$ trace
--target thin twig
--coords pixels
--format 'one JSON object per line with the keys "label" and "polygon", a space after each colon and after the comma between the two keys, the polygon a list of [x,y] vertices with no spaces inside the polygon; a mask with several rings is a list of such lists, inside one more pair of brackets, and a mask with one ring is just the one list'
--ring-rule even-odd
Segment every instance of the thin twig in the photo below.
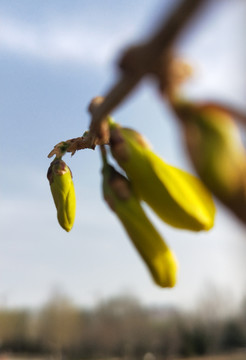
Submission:
{"label": "thin twig", "polygon": [[52,158],[55,154],[57,157],[61,157],[63,155],[67,152],[70,152],[73,156],[76,151],[84,149],[93,149],[93,151],[95,147],[93,144],[90,133],[88,132],[86,136],[79,137],[63,141],[55,145],[52,151],[48,154],[48,158]]}

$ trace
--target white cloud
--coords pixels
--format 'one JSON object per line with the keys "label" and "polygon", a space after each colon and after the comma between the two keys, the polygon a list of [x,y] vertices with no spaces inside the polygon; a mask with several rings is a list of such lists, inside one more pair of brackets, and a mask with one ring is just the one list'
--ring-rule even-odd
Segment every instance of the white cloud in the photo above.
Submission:
{"label": "white cloud", "polygon": [[4,18],[0,24],[0,51],[7,52],[17,55],[36,58],[41,60],[55,63],[60,62],[72,62],[78,64],[95,64],[100,65],[112,60],[120,46],[126,42],[133,30],[135,26],[129,26],[120,33],[112,32],[111,28],[98,28],[81,25],[71,20],[66,23],[60,21],[51,23],[30,25],[26,23],[12,19]]}

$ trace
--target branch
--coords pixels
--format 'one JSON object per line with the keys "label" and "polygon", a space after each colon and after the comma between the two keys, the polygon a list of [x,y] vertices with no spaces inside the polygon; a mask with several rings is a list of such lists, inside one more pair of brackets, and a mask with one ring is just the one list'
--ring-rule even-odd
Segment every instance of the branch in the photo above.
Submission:
{"label": "branch", "polygon": [[93,144],[90,133],[88,131],[86,134],[81,137],[79,137],[63,141],[55,145],[52,151],[48,154],[48,158],[52,158],[55,154],[58,158],[59,157],[63,156],[66,152],[71,152],[71,156],[72,154],[73,156],[76,151],[88,148],[89,149],[93,149],[93,151],[95,147]]}
{"label": "branch", "polygon": [[163,20],[164,24],[156,32],[150,39],[145,42],[127,50],[120,61],[119,66],[123,73],[118,81],[98,103],[93,106],[93,112],[91,106],[95,99],[94,98],[89,107],[92,117],[90,128],[86,136],[65,141],[55,145],[53,150],[49,153],[48,157],[57,156],[61,156],[66,152],[71,152],[73,154],[78,150],[87,148],[94,149],[96,145],[108,144],[108,132],[106,121],[107,117],[133,90],[144,76],[148,74],[153,74],[157,75],[164,68],[163,64],[168,63],[170,56],[170,50],[178,35],[182,32],[184,27],[198,9],[206,0],[183,0],[173,11],[169,16],[167,20]]}
{"label": "branch", "polygon": [[103,102],[93,113],[90,127],[90,131],[95,134],[100,136],[99,131],[101,121],[117,107],[131,92],[146,74],[154,72],[158,63],[163,56],[163,53],[169,54],[170,49],[177,37],[182,31],[184,27],[198,9],[206,0],[183,0],[179,5],[170,15],[163,25],[152,37],[149,41],[142,45],[137,46],[127,51],[121,60],[119,64],[124,73],[117,83],[111,88],[105,96]]}

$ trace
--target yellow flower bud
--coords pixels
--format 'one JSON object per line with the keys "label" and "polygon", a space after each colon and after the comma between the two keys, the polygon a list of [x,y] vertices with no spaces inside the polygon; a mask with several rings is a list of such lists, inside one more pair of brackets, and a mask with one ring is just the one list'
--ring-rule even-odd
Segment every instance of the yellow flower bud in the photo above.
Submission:
{"label": "yellow flower bud", "polygon": [[143,210],[138,200],[133,192],[129,181],[112,167],[107,164],[104,164],[103,171],[103,191],[104,197],[110,207],[118,217],[135,247],[147,266],[156,284],[162,287],[173,287],[176,282],[177,270],[178,266],[175,256],[165,243],[160,235],[149,220]]}
{"label": "yellow flower bud", "polygon": [[245,150],[241,139],[239,130],[232,118],[225,110],[214,105],[197,105],[180,101],[175,104],[174,108],[184,128],[185,139],[188,151],[195,168],[201,178],[208,187],[222,200],[227,201],[241,193],[245,192],[245,185],[246,163]]}
{"label": "yellow flower bud", "polygon": [[208,230],[214,225],[215,207],[211,194],[209,192],[198,178],[184,171],[167,164],[146,145],[146,141],[140,141],[141,135],[135,131],[122,128],[119,125],[111,123],[111,153],[121,167],[126,173],[133,186],[134,190],[138,197],[146,202],[158,215],[162,220],[175,227],[195,231]]}
{"label": "yellow flower bud", "polygon": [[73,225],[75,217],[76,206],[76,202],[75,193],[71,170],[69,168],[63,160],[56,158],[51,164],[48,170],[47,177],[49,181],[52,195],[57,211],[57,216],[60,226],[68,232],[70,231]]}

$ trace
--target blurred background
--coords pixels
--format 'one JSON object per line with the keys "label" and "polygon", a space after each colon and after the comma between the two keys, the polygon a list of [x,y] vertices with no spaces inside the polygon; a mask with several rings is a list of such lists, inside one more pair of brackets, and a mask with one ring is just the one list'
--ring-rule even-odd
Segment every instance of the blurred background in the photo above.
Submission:
{"label": "blurred background", "polygon": [[[131,2],[107,0],[103,1],[60,1],[0,0],[0,90],[1,152],[0,157],[2,173],[0,181],[0,347],[11,343],[15,331],[25,335],[25,341],[17,336],[18,341],[32,343],[33,349],[58,352],[64,347],[69,349],[74,340],[74,354],[78,354],[82,343],[85,356],[100,356],[106,354],[120,354],[141,356],[147,352],[172,354],[179,349],[182,356],[198,353],[191,344],[191,350],[184,349],[181,333],[190,338],[201,330],[201,339],[217,329],[218,343],[201,345],[201,349],[220,351],[224,340],[223,325],[228,321],[228,333],[240,332],[232,346],[239,347],[246,346],[245,312],[246,276],[244,269],[246,258],[245,227],[218,203],[215,227],[210,232],[195,234],[170,228],[161,222],[149,211],[151,218],[167,242],[177,255],[180,264],[178,283],[174,289],[160,289],[154,283],[117,219],[102,200],[101,185],[101,164],[98,150],[84,150],[71,157],[67,154],[64,159],[72,169],[77,197],[77,212],[74,228],[68,234],[59,226],[46,175],[50,162],[47,155],[57,142],[82,135],[91,123],[87,108],[93,96],[104,95],[117,78],[117,61],[125,48],[149,35],[178,1],[144,0]],[[246,112],[245,98],[246,90],[245,70],[246,56],[245,34],[246,2],[241,0],[208,1],[176,43],[176,53],[185,58],[194,68],[194,75],[186,86],[186,94],[192,99],[206,99],[227,102]],[[145,80],[113,114],[115,120],[144,134],[151,142],[155,150],[169,163],[192,172],[192,168],[184,149],[181,129],[151,80]],[[102,343],[93,354],[91,348],[100,337]],[[103,334],[105,327],[110,329],[109,335]],[[150,349],[146,348],[146,339],[150,339]],[[107,337],[116,340],[111,346]],[[140,329],[144,329],[142,337],[138,337]],[[219,330],[212,324],[215,319]],[[59,328],[58,333],[49,328]],[[122,337],[117,335],[122,327]],[[134,343],[128,342],[136,335]],[[132,348],[141,350],[135,354]]]}

